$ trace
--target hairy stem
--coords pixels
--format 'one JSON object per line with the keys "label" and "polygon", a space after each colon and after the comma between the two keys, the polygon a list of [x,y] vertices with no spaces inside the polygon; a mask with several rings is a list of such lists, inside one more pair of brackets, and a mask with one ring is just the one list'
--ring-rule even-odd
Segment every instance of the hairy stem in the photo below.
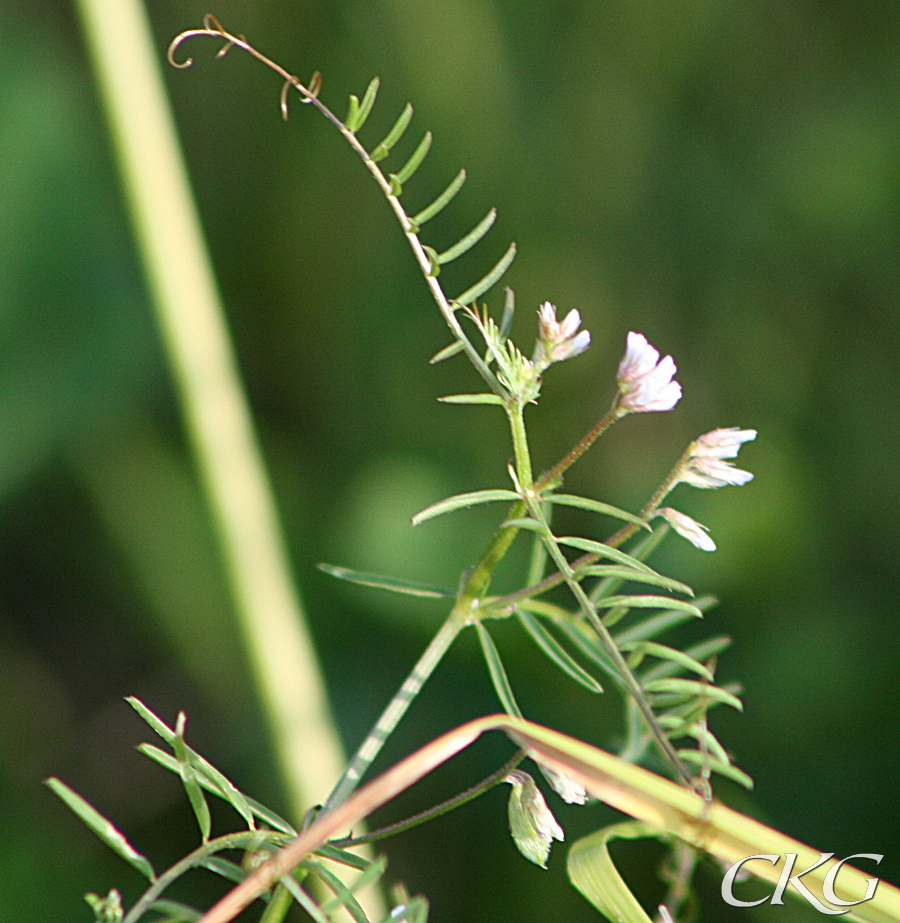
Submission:
{"label": "hairy stem", "polygon": [[543,524],[545,542],[550,555],[576,599],[583,613],[599,636],[619,674],[618,679],[634,700],[663,754],[687,784],[691,784],[693,775],[679,755],[659,724],[639,680],[627,663],[614,639],[585,592],[551,532],[544,518],[540,503],[532,497],[528,502],[529,511],[535,519]]}
{"label": "hairy stem", "polygon": [[504,765],[475,785],[456,795],[426,810],[391,825],[377,829],[367,834],[342,840],[331,840],[331,845],[341,848],[347,848],[368,842],[380,840],[406,831],[445,814],[470,802],[497,784],[503,782],[507,775],[519,765],[525,757],[525,753],[520,751]]}
{"label": "hairy stem", "polygon": [[325,809],[331,809],[342,803],[355,789],[368,768],[377,756],[386,741],[466,623],[460,616],[459,609],[455,606],[384,711],[353,756],[325,803]]}

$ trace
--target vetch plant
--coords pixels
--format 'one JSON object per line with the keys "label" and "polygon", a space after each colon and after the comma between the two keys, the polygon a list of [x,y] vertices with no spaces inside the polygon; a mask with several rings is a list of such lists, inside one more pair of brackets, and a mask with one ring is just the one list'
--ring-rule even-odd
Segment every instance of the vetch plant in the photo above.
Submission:
{"label": "vetch plant", "polygon": [[[480,378],[482,390],[443,396],[444,403],[494,405],[504,414],[513,453],[506,481],[437,501],[413,517],[413,528],[427,528],[428,520],[483,504],[505,504],[497,526],[454,589],[413,584],[398,576],[363,573],[336,565],[320,565],[334,577],[386,591],[446,599],[448,611],[444,622],[351,759],[323,805],[312,805],[300,830],[238,789],[186,743],[184,715],[171,727],[136,699],[131,704],[172,752],[144,744],[141,751],[181,778],[200,829],[200,846],[161,874],[115,827],[63,783],[51,779],[50,786],[108,845],[149,880],[145,893],[126,911],[116,891],[87,897],[98,921],[137,923],[153,912],[153,920],[225,923],[260,898],[262,923],[281,922],[295,902],[317,923],[341,909],[359,923],[370,920],[353,891],[383,874],[385,861],[358,855],[353,847],[389,837],[465,803],[497,784],[510,783],[509,826],[517,847],[530,861],[545,868],[551,846],[565,837],[533,775],[518,767],[526,757],[535,763],[551,789],[570,804],[599,799],[635,818],[603,829],[573,844],[566,864],[571,881],[609,920],[648,923],[649,917],[616,871],[606,845],[613,839],[661,838],[677,859],[658,918],[668,923],[683,918],[697,855],[703,851],[731,866],[756,854],[805,858],[817,852],[718,803],[712,794],[715,775],[751,788],[751,783],[709,726],[709,712],[722,705],[741,711],[738,686],[717,683],[716,662],[731,641],[719,635],[679,645],[664,640],[672,630],[704,615],[713,602],[647,562],[671,530],[704,551],[716,550],[707,528],[664,502],[679,484],[707,488],[742,485],[753,477],[730,462],[757,432],[738,428],[716,429],[692,441],[638,513],[563,490],[565,475],[600,436],[629,414],[671,411],[683,396],[674,359],[661,353],[640,333],[630,331],[616,374],[609,377],[610,407],[546,472],[534,474],[524,409],[539,400],[549,366],[583,355],[591,342],[577,309],[569,309],[560,321],[557,307],[546,301],[537,311],[537,339],[527,354],[509,338],[516,300],[508,288],[499,322],[481,299],[500,282],[516,253],[510,244],[489,273],[453,297],[444,292],[440,269],[479,243],[495,221],[494,210],[456,244],[440,252],[424,241],[422,228],[449,204],[466,180],[462,170],[430,206],[410,215],[402,197],[430,149],[433,137],[427,132],[407,160],[388,173],[381,168],[412,121],[408,105],[384,138],[372,144],[359,139],[378,96],[377,77],[361,97],[351,96],[344,120],[320,101],[322,79],[317,72],[306,85],[208,16],[203,28],[182,33],[170,45],[169,61],[182,69],[193,62],[175,57],[184,41],[202,36],[224,41],[219,56],[238,46],[275,71],[284,80],[281,103],[286,118],[291,90],[328,119],[361,158],[396,216],[452,338],[431,362],[464,353]],[[615,690],[625,710],[625,735],[616,756],[525,719],[490,624],[512,618],[556,669],[594,695]],[[477,719],[438,738],[360,788],[367,771],[458,635],[468,628],[475,632],[502,714]],[[401,823],[352,838],[347,830],[490,729],[504,731],[516,747],[509,761],[477,785]],[[854,892],[870,879],[846,865],[841,874],[854,919],[900,922],[900,893],[889,886]],[[170,885],[188,871],[202,867],[238,884],[205,914],[163,896]],[[519,589],[501,596],[490,593],[494,575],[514,541],[531,542],[530,565]],[[615,523],[605,539],[557,533],[552,522],[556,506],[574,507]],[[230,804],[247,829],[213,838],[207,798],[210,794]],[[428,902],[398,889],[383,923],[426,920]],[[830,866],[823,863],[803,885],[821,901]],[[776,882],[782,867],[775,861],[751,870]],[[334,863],[355,871],[355,882],[336,875]],[[566,600],[549,592],[566,586]]]}

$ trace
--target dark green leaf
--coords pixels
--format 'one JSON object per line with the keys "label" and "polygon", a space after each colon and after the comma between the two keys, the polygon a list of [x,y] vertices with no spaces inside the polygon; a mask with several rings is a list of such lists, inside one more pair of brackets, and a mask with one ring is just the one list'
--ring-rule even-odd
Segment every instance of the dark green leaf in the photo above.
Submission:
{"label": "dark green leaf", "polygon": [[591,691],[597,693],[603,692],[601,685],[574,660],[542,624],[529,613],[517,608],[517,616],[531,637],[552,661],[572,678]]}
{"label": "dark green leaf", "polygon": [[465,306],[470,304],[490,289],[503,275],[515,257],[516,251],[516,244],[511,244],[504,255],[487,275],[460,295],[455,301],[459,305]]}
{"label": "dark green leaf", "polygon": [[151,881],[157,878],[149,860],[132,847],[128,840],[114,825],[83,798],[59,779],[52,777],[45,781],[49,788],[107,845],[118,855]]}
{"label": "dark green leaf", "polygon": [[427,585],[369,573],[355,571],[348,568],[340,567],[324,563],[316,565],[321,570],[339,579],[361,585],[382,589],[407,595],[429,598],[454,598],[455,594],[446,588]]}
{"label": "dark green leaf", "polygon": [[466,178],[466,171],[462,169],[438,198],[428,206],[417,214],[412,218],[413,222],[418,226],[422,225],[439,213],[453,198],[462,186]]}
{"label": "dark green leaf", "polygon": [[483,652],[495,690],[504,709],[510,715],[522,717],[521,712],[516,702],[507,676],[498,652],[486,628],[478,621],[476,627]]}

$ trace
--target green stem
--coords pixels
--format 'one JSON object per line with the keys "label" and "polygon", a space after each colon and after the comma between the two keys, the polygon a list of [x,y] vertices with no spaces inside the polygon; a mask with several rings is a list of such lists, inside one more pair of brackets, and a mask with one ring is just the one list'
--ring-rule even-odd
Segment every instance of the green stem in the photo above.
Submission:
{"label": "green stem", "polygon": [[[303,97],[303,101],[311,104],[338,129],[352,148],[359,155],[386,197],[398,220],[435,301],[451,331],[462,344],[469,359],[494,392],[502,396],[503,392],[495,376],[465,334],[455,315],[455,307],[447,297],[433,272],[431,261],[417,235],[417,229],[403,208],[389,181],[356,137],[333,112],[320,101],[317,94],[307,87],[297,78],[240,37],[232,35],[220,27],[183,31],[169,46],[169,60],[174,66],[185,67],[192,63],[191,58],[179,65],[175,60],[174,53],[185,39],[197,36],[219,36],[229,44],[240,47],[283,78],[286,86],[294,87]],[[286,98],[282,99],[286,116]]]}
{"label": "green stem", "polygon": [[[495,599],[490,602],[490,609],[502,609],[515,603],[520,599],[538,596],[566,582],[565,574],[558,571],[525,588]],[[679,460],[639,513],[640,518],[647,521],[670,492],[676,486],[685,467],[690,458],[693,447],[693,442]],[[641,527],[629,522],[603,542],[610,547],[618,548],[639,531]],[[592,551],[577,558],[570,565],[572,570],[594,563],[602,557]],[[562,461],[542,477],[533,485],[536,493],[550,483],[550,475],[560,467]],[[610,420],[607,426],[615,420]]]}
{"label": "green stem", "polygon": [[385,709],[350,761],[325,803],[325,809],[329,810],[341,804],[355,789],[386,741],[466,623],[460,614],[460,607],[456,605]]}
{"label": "green stem", "polygon": [[[389,737],[462,629],[477,619],[476,611],[481,597],[486,590],[495,569],[504,556],[519,530],[515,527],[501,527],[477,563],[467,574],[455,604],[447,618],[352,758],[326,802],[325,809],[332,809],[343,803],[353,792]],[[521,501],[513,505],[508,518],[516,519],[524,512],[525,504]]]}
{"label": "green stem", "polygon": [[614,404],[612,408],[595,424],[586,433],[565,456],[535,482],[534,487],[535,493],[539,493],[547,487],[558,481],[565,472],[578,460],[609,427],[627,413]]}
{"label": "green stem", "polygon": [[293,897],[288,889],[283,883],[279,883],[273,890],[272,895],[259,923],[282,923],[294,902]]}
{"label": "green stem", "polygon": [[506,407],[511,429],[512,442],[514,450],[516,473],[519,482],[519,486],[524,492],[531,489],[533,481],[532,467],[524,422],[524,407],[517,401]]}

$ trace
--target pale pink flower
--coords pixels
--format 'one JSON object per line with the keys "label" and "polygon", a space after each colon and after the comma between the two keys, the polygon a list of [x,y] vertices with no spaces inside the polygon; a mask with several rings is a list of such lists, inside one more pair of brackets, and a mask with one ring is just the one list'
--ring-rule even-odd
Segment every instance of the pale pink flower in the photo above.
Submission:
{"label": "pale pink flower", "polygon": [[736,457],[741,446],[745,442],[755,440],[758,431],[752,430],[741,430],[735,427],[717,429],[702,436],[695,442],[691,452],[694,457],[704,457],[722,459],[732,458]]}
{"label": "pale pink flower", "polygon": [[588,348],[591,338],[588,330],[577,331],[581,322],[580,313],[574,309],[569,311],[565,318],[560,322],[556,319],[556,308],[551,302],[544,302],[539,311],[539,321],[540,337],[536,347],[534,361],[545,368],[553,363],[577,356]]}
{"label": "pale pink flower", "polygon": [[755,438],[757,434],[755,430],[742,430],[735,427],[714,430],[702,436],[692,444],[689,463],[680,477],[680,481],[702,488],[716,488],[729,485],[741,486],[753,478],[753,473],[737,468],[725,459],[736,457],[742,444]]}
{"label": "pale pink flower", "polygon": [[678,402],[682,393],[680,384],[673,380],[677,368],[670,355],[660,361],[658,351],[650,345],[644,336],[635,332],[629,332],[626,351],[618,367],[619,396],[617,406],[628,412],[670,411]]}
{"label": "pale pink flower", "polygon": [[716,551],[716,545],[708,534],[708,528],[685,514],[670,508],[662,508],[656,511],[656,515],[660,515],[681,535],[701,550],[710,551]]}

